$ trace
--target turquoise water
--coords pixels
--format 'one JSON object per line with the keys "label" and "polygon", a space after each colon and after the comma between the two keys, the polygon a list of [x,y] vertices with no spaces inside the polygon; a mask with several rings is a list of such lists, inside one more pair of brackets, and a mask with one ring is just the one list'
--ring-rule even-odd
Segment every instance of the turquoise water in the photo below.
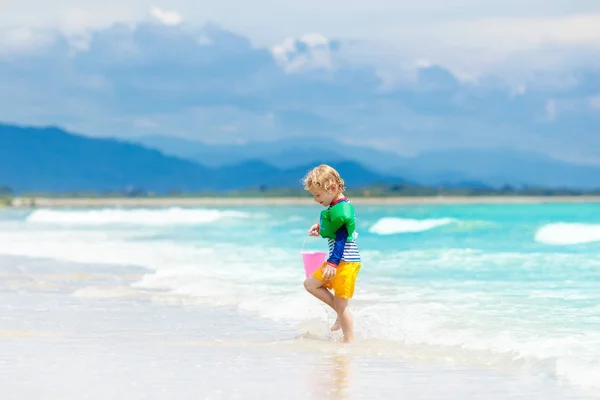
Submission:
{"label": "turquoise water", "polygon": [[[599,388],[600,365],[600,204],[521,205],[357,206],[358,244],[364,261],[352,304],[359,343],[381,346],[408,359],[501,369],[541,375],[573,386]],[[29,211],[4,210],[0,212],[0,255],[47,259],[54,266],[66,261],[93,265],[146,267],[147,271],[132,284],[121,285],[117,275],[113,286],[86,286],[73,291],[72,296],[108,298],[124,296],[186,306],[220,307],[269,320],[300,333],[324,334],[334,315],[302,289],[303,269],[299,253],[302,247],[312,250],[326,250],[325,240],[307,237],[307,228],[317,220],[320,209],[318,205],[295,207],[116,209],[41,209]]]}

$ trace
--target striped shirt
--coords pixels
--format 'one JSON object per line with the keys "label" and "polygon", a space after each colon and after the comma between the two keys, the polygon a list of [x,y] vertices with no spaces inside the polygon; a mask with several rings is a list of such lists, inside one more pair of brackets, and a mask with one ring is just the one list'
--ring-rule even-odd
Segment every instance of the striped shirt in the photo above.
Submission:
{"label": "striped shirt", "polygon": [[[338,265],[340,261],[351,262],[361,262],[360,254],[358,248],[355,237],[351,240],[347,241],[348,233],[346,226],[342,226],[336,233],[335,239],[328,238],[329,256],[327,261]],[[343,201],[348,201],[344,199]],[[356,232],[354,236],[356,237]]]}
{"label": "striped shirt", "polygon": [[[340,260],[347,262],[361,262],[359,250],[355,239],[350,241],[346,241],[344,246],[342,255]],[[333,255],[336,241],[333,239],[328,239],[329,253],[329,258],[331,259]],[[340,230],[345,230],[344,228]]]}

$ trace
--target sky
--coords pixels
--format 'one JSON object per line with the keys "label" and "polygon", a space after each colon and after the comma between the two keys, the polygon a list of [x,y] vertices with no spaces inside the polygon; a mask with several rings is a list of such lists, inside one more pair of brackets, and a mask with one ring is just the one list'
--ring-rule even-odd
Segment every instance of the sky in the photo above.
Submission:
{"label": "sky", "polygon": [[446,1],[336,0],[324,1],[223,0],[219,2],[174,0],[164,4],[143,0],[71,1],[0,0],[0,91],[0,120],[17,124],[58,125],[81,134],[129,138],[159,134],[225,143],[278,139],[295,136],[330,137],[408,154],[453,147],[510,147],[533,150],[572,161],[600,164],[600,49],[600,3],[596,0],[466,0]]}

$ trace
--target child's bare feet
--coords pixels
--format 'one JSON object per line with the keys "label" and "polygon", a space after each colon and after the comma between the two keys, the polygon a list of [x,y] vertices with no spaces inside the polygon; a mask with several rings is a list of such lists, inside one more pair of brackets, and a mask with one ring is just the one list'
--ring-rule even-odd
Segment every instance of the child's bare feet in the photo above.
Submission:
{"label": "child's bare feet", "polygon": [[338,316],[336,319],[336,320],[330,329],[333,332],[341,329],[341,324]]}

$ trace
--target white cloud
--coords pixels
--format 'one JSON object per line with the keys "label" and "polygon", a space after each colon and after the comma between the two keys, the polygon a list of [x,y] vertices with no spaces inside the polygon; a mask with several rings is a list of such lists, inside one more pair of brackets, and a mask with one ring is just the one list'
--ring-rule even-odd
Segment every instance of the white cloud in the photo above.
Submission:
{"label": "white cloud", "polygon": [[[363,42],[372,49],[369,61],[378,62],[382,68],[398,69],[402,63],[414,64],[417,59],[428,59],[434,64],[445,64],[460,76],[473,77],[484,71],[517,71],[521,74],[530,69],[551,68],[557,65],[570,67],[579,60],[572,55],[598,48],[600,41],[600,3],[596,0],[485,0],[457,0],[450,2],[443,0],[422,0],[418,2],[406,0],[329,0],[310,0],[279,2],[264,0],[243,3],[238,0],[222,0],[218,2],[203,0],[170,0],[168,10],[151,0],[108,0],[101,2],[86,0],[55,0],[43,3],[38,0],[3,0],[3,6],[11,12],[0,13],[0,26],[59,28],[69,32],[81,32],[84,28],[101,29],[115,22],[133,23],[151,17],[169,25],[183,24],[183,14],[186,24],[199,25],[211,21],[248,36],[258,45],[271,46],[287,37],[299,38],[306,32],[319,32],[323,35],[304,37],[308,44],[325,44],[319,41],[325,37]],[[331,61],[327,52],[323,51],[309,59],[305,56],[296,60],[292,68],[313,64],[328,67]],[[578,48],[575,53],[564,51],[563,47]]]}
{"label": "white cloud", "polygon": [[416,66],[420,68],[427,68],[432,66],[433,65],[431,61],[427,60],[428,59],[421,58],[416,61]]}
{"label": "white cloud", "polygon": [[[83,51],[69,53],[66,38],[51,32],[28,29],[6,30],[2,38],[14,48],[32,48],[52,38],[55,44],[31,56],[0,57],[0,91],[12,95],[0,102],[0,119],[25,123],[58,124],[77,131],[98,135],[117,132],[123,136],[156,133],[205,138],[213,136],[225,142],[252,139],[270,139],[310,133],[316,136],[343,133],[348,140],[356,139],[368,132],[383,146],[400,143],[404,152],[460,145],[510,145],[532,140],[546,132],[536,145],[549,152],[593,152],[597,147],[597,113],[590,111],[596,102],[592,97],[600,92],[596,73],[587,69],[595,60],[580,57],[579,48],[563,41],[554,45],[570,47],[568,51],[558,52],[563,59],[574,59],[587,68],[566,70],[566,74],[555,74],[553,62],[541,77],[508,82],[480,71],[481,81],[459,82],[447,70],[477,63],[477,51],[495,36],[477,38],[477,33],[438,31],[426,41],[427,26],[416,29],[413,34],[392,36],[405,47],[377,58],[380,48],[368,41],[349,42],[331,35],[331,29],[308,31],[321,33],[295,35],[276,46],[252,46],[247,38],[211,25],[199,29],[186,10],[174,1],[171,6],[182,12],[186,20],[175,25],[166,25],[145,9],[145,23],[93,30],[80,35]],[[454,48],[448,44],[471,38],[479,45],[471,49],[468,42]],[[526,47],[529,62],[538,59],[540,53]],[[512,64],[521,65],[524,57],[511,58]],[[380,91],[382,83],[389,84],[384,94]],[[167,20],[174,23],[179,19],[172,14]],[[289,71],[311,71],[302,74],[283,73]],[[413,29],[415,25],[396,29]],[[400,69],[404,77],[396,77]]]}
{"label": "white cloud", "polygon": [[373,53],[373,58],[385,63],[392,64],[406,59],[413,60],[425,59],[434,64],[442,64],[448,67],[456,74],[462,77],[475,77],[491,72],[519,79],[532,71],[556,70],[560,69],[565,70],[592,64],[600,67],[600,59],[597,55],[600,48],[600,13],[583,14],[548,17],[539,16],[502,18],[498,17],[478,18],[467,20],[456,18],[430,23],[411,24],[401,27],[390,24],[380,24],[371,36],[365,35]]}
{"label": "white cloud", "polygon": [[332,44],[324,35],[317,33],[311,33],[303,35],[299,39],[288,38],[278,45],[273,46],[271,50],[274,57],[281,66],[288,72],[296,72],[308,69],[330,69],[334,68],[334,56],[332,50]]}
{"label": "white cloud", "polygon": [[40,31],[27,28],[13,28],[9,29],[0,30],[0,54],[5,53],[26,53],[36,51],[46,47],[52,43],[55,38],[52,32]]}
{"label": "white cloud", "polygon": [[328,39],[324,36],[322,34],[316,33],[310,33],[302,36],[299,40],[300,41],[306,44],[312,48],[327,47],[328,47],[329,43],[330,43]]}
{"label": "white cloud", "polygon": [[178,25],[182,23],[183,19],[181,15],[174,11],[166,11],[158,7],[153,6],[150,11],[151,15],[162,23],[166,25]]}
{"label": "white cloud", "polygon": [[83,9],[75,8],[71,8],[66,10],[61,14],[60,23],[60,28],[64,33],[71,34],[78,34],[87,30],[90,26],[95,17],[88,11]]}
{"label": "white cloud", "polygon": [[440,27],[446,34],[439,36],[443,43],[453,43],[460,39],[466,44],[485,45],[491,45],[495,48],[507,51],[517,49],[524,49],[546,45],[593,44],[597,45],[600,38],[600,13],[596,14],[592,14],[568,15],[553,17],[524,17],[502,18],[486,18],[473,21],[454,21],[443,23]]}

